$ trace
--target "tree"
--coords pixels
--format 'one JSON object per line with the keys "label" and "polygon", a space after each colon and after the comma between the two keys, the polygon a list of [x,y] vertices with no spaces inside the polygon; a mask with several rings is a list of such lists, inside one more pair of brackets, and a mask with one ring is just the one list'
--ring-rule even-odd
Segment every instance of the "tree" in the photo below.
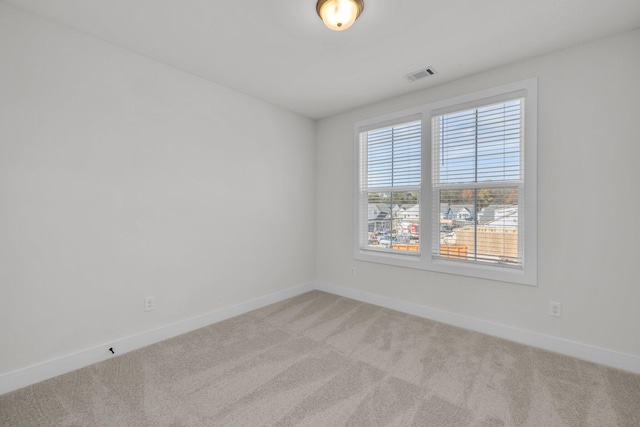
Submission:
{"label": "tree", "polygon": [[461,193],[461,198],[462,204],[473,204],[474,200],[474,194],[475,194],[474,190],[470,189],[463,189]]}
{"label": "tree", "polygon": [[494,199],[494,195],[491,189],[484,188],[477,190],[477,209],[479,210],[492,204]]}
{"label": "tree", "polygon": [[416,192],[409,191],[407,192],[377,193],[369,193],[368,198],[369,203],[381,204],[396,205],[400,206],[405,205],[414,205],[419,203],[418,196]]}

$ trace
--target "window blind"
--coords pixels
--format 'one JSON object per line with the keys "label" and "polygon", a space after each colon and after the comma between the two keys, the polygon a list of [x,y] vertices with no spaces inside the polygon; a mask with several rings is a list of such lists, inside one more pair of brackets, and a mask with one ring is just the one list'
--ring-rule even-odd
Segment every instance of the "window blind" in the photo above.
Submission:
{"label": "window blind", "polygon": [[522,234],[519,229],[523,219],[523,146],[524,142],[523,122],[524,98],[518,98],[503,102],[432,116],[432,152],[433,218],[437,218],[433,230],[433,256],[437,258],[455,258],[459,260],[502,264],[517,267],[522,265]]}
{"label": "window blind", "polygon": [[373,249],[388,249],[402,251],[419,252],[419,211],[420,189],[422,177],[422,125],[420,119],[404,122],[360,132],[360,203],[361,247]]}
{"label": "window blind", "polygon": [[395,187],[410,186],[419,186],[421,181],[421,122],[417,121],[386,128],[373,130],[366,133],[367,157],[367,185],[368,189],[379,188],[391,189]]}

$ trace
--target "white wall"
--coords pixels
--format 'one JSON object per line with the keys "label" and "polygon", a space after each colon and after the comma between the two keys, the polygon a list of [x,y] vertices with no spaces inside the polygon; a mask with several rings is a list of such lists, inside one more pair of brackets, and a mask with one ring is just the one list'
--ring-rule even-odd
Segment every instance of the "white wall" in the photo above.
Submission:
{"label": "white wall", "polygon": [[[638,267],[640,252],[640,217],[628,213],[640,210],[640,166],[640,84],[638,78],[640,67],[640,30],[494,70],[472,77],[321,120],[318,124],[317,149],[317,242],[316,277],[319,282],[347,290],[351,293],[364,292],[493,324],[640,357],[640,271]],[[356,121],[446,98],[525,79],[539,76],[538,207],[539,285],[534,287],[358,262],[353,260],[353,126]],[[563,303],[564,318],[554,318],[547,314],[549,300]],[[351,266],[356,268],[356,277],[351,276]]]}
{"label": "white wall", "polygon": [[[310,282],[314,279],[315,196],[314,122],[307,119],[22,12],[0,2],[0,374],[22,368]],[[157,311],[143,313],[143,297],[156,296]]]}

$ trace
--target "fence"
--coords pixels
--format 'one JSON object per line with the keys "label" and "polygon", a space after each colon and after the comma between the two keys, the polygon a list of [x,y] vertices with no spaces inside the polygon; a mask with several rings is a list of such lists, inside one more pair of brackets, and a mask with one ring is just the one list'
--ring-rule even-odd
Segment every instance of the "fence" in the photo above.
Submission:
{"label": "fence", "polygon": [[[497,260],[509,260],[514,261],[518,259],[518,231],[517,227],[493,227],[481,226],[477,227],[477,252],[476,249],[476,238],[473,225],[456,229],[455,230],[456,239],[455,244],[448,245],[440,244],[440,256],[449,258],[466,259],[468,254],[477,254],[494,258]],[[419,244],[392,244],[393,249],[406,251],[419,252]]]}
{"label": "fence", "polygon": [[467,246],[470,253],[474,253],[492,256],[498,259],[505,259],[514,260],[518,259],[518,231],[517,227],[491,227],[481,226],[477,227],[477,249],[473,225],[466,227],[455,229],[456,237],[455,245],[462,245]]}

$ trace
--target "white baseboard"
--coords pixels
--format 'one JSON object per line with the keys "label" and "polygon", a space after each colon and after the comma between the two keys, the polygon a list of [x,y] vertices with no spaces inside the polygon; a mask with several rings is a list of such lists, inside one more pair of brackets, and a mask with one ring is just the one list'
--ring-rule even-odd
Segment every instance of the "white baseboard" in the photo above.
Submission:
{"label": "white baseboard", "polygon": [[459,327],[558,353],[584,360],[640,374],[640,357],[538,333],[458,314],[411,303],[336,285],[320,282],[315,282],[315,289],[356,300]]}
{"label": "white baseboard", "polygon": [[[35,383],[46,380],[137,349],[213,324],[251,311],[307,292],[314,289],[314,283],[308,283],[254,299],[242,303],[168,325],[132,336],[106,343],[55,359],[0,375],[0,394],[4,394]],[[113,348],[114,354],[110,353],[108,348]]]}
{"label": "white baseboard", "polygon": [[[341,296],[448,324],[589,361],[640,374],[640,357],[613,351],[559,338],[432,308],[336,285],[320,282],[315,282],[294,287],[199,316],[90,348],[52,360],[0,375],[0,395],[71,371],[189,332],[316,289]],[[115,355],[109,352],[108,348],[114,348]]]}

